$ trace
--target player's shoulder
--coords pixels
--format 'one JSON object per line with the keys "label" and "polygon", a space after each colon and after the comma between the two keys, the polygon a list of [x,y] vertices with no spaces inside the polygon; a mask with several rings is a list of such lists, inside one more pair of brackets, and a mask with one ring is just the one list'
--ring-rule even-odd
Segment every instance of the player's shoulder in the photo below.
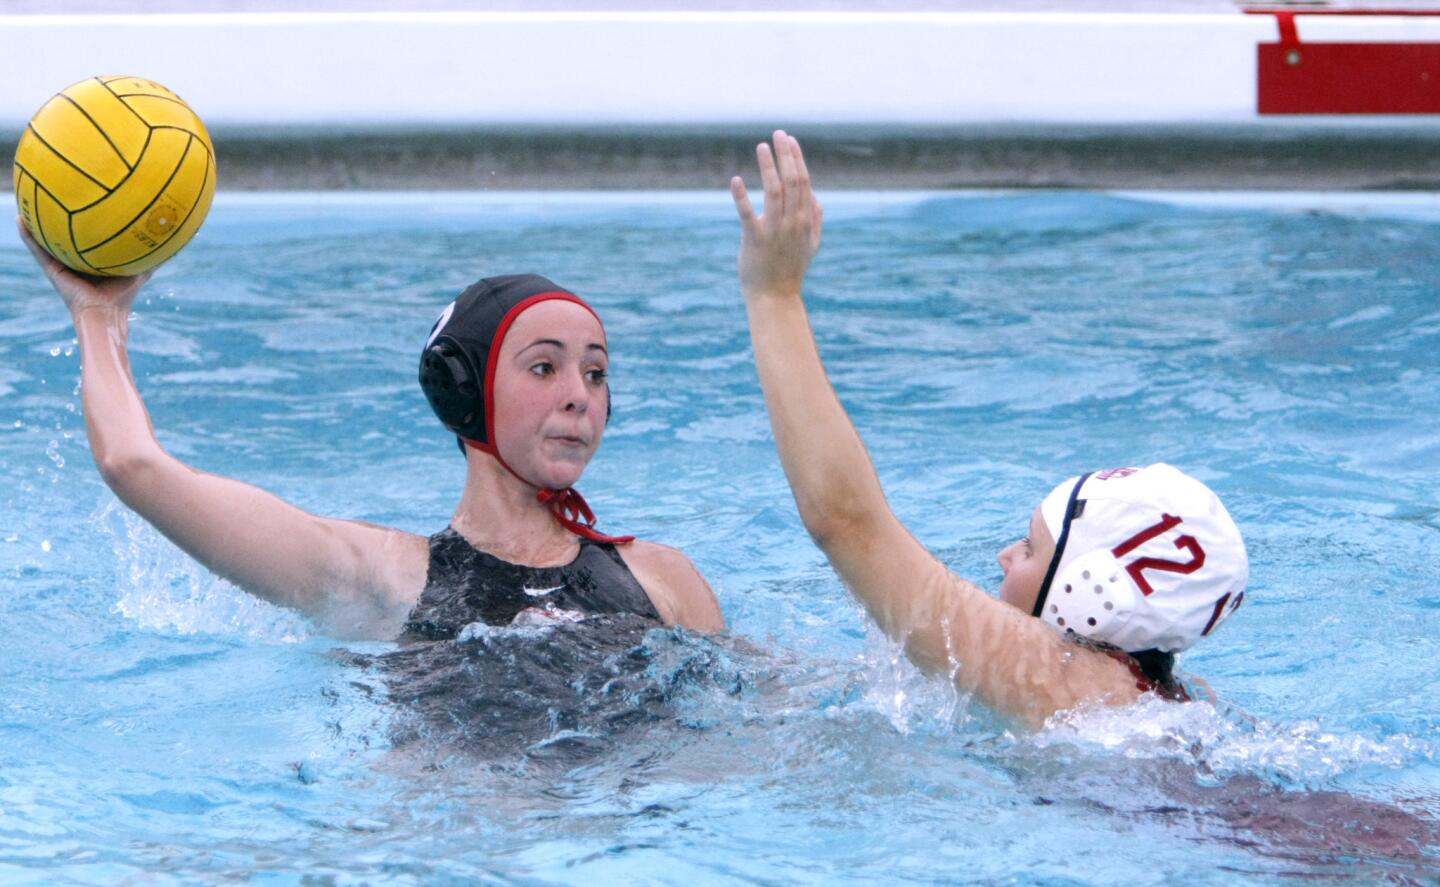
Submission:
{"label": "player's shoulder", "polygon": [[620,547],[627,561],[640,562],[659,569],[694,569],[693,563],[687,555],[677,548],[661,543],[640,539],[636,539]]}
{"label": "player's shoulder", "polygon": [[666,622],[707,631],[724,630],[724,619],[713,591],[689,557],[678,548],[641,539],[617,547],[626,563],[649,595]]}

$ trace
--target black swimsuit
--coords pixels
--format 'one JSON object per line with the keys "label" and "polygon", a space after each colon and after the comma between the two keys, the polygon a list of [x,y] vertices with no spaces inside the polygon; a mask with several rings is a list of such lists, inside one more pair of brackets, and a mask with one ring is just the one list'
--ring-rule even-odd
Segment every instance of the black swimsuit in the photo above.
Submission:
{"label": "black swimsuit", "polygon": [[532,567],[507,562],[476,548],[451,527],[429,538],[430,556],[426,586],[407,620],[401,641],[454,639],[469,625],[478,622],[493,626],[509,626],[521,612],[531,609],[553,614],[630,614],[661,621],[652,601],[622,559],[614,545],[581,538],[579,555],[568,564],[549,567]]}
{"label": "black swimsuit", "polygon": [[[669,718],[668,685],[652,677],[651,631],[662,627],[658,612],[613,545],[581,538],[579,555],[567,565],[535,568],[506,562],[474,547],[451,527],[431,537],[427,583],[398,640],[398,649],[378,656],[350,655],[351,662],[379,665],[391,700],[399,704],[390,737],[396,748],[423,739],[445,749],[485,757],[546,753],[568,759],[572,750],[604,747],[626,727]],[[538,619],[515,618],[527,612]]]}

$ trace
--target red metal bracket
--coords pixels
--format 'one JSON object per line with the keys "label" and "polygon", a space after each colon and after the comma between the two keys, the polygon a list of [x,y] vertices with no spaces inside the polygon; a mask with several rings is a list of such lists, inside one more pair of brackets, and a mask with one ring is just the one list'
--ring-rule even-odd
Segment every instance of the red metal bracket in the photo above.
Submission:
{"label": "red metal bracket", "polygon": [[1296,15],[1373,15],[1438,16],[1440,11],[1396,10],[1280,10],[1257,8],[1245,10],[1251,14],[1274,15],[1279,33],[1279,42],[1257,45],[1257,111],[1262,115],[1285,114],[1440,114],[1440,43],[1339,43],[1301,43],[1295,19]]}

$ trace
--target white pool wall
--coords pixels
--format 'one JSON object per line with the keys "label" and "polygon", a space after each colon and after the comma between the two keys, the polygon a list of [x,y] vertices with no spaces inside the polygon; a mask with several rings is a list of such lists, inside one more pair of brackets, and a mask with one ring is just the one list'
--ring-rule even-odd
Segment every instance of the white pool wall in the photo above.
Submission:
{"label": "white pool wall", "polygon": [[[1256,124],[1256,46],[1278,39],[1274,17],[1245,14],[910,12],[608,12],[249,13],[0,16],[0,127],[20,126],[59,88],[94,74],[135,74],[163,82],[187,99],[212,126],[639,125],[725,125],[764,121],[881,125],[1058,124]],[[1299,21],[1302,41],[1312,34],[1333,40],[1360,33],[1367,40],[1440,40],[1440,18],[1304,16]]]}

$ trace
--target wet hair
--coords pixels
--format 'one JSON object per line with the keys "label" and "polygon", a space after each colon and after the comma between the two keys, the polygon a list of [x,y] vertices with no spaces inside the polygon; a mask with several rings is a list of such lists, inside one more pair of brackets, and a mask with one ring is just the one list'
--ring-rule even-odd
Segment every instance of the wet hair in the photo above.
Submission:
{"label": "wet hair", "polygon": [[1166,699],[1181,701],[1189,699],[1189,695],[1174,674],[1175,653],[1155,649],[1127,652],[1113,645],[1072,633],[1066,637],[1073,642],[1105,654],[1128,666],[1133,674],[1149,686],[1140,686],[1144,690],[1152,690]]}
{"label": "wet hair", "polygon": [[1136,661],[1142,673],[1163,692],[1177,690],[1179,685],[1174,676],[1174,667],[1175,657],[1174,653],[1151,649],[1126,654]]}

